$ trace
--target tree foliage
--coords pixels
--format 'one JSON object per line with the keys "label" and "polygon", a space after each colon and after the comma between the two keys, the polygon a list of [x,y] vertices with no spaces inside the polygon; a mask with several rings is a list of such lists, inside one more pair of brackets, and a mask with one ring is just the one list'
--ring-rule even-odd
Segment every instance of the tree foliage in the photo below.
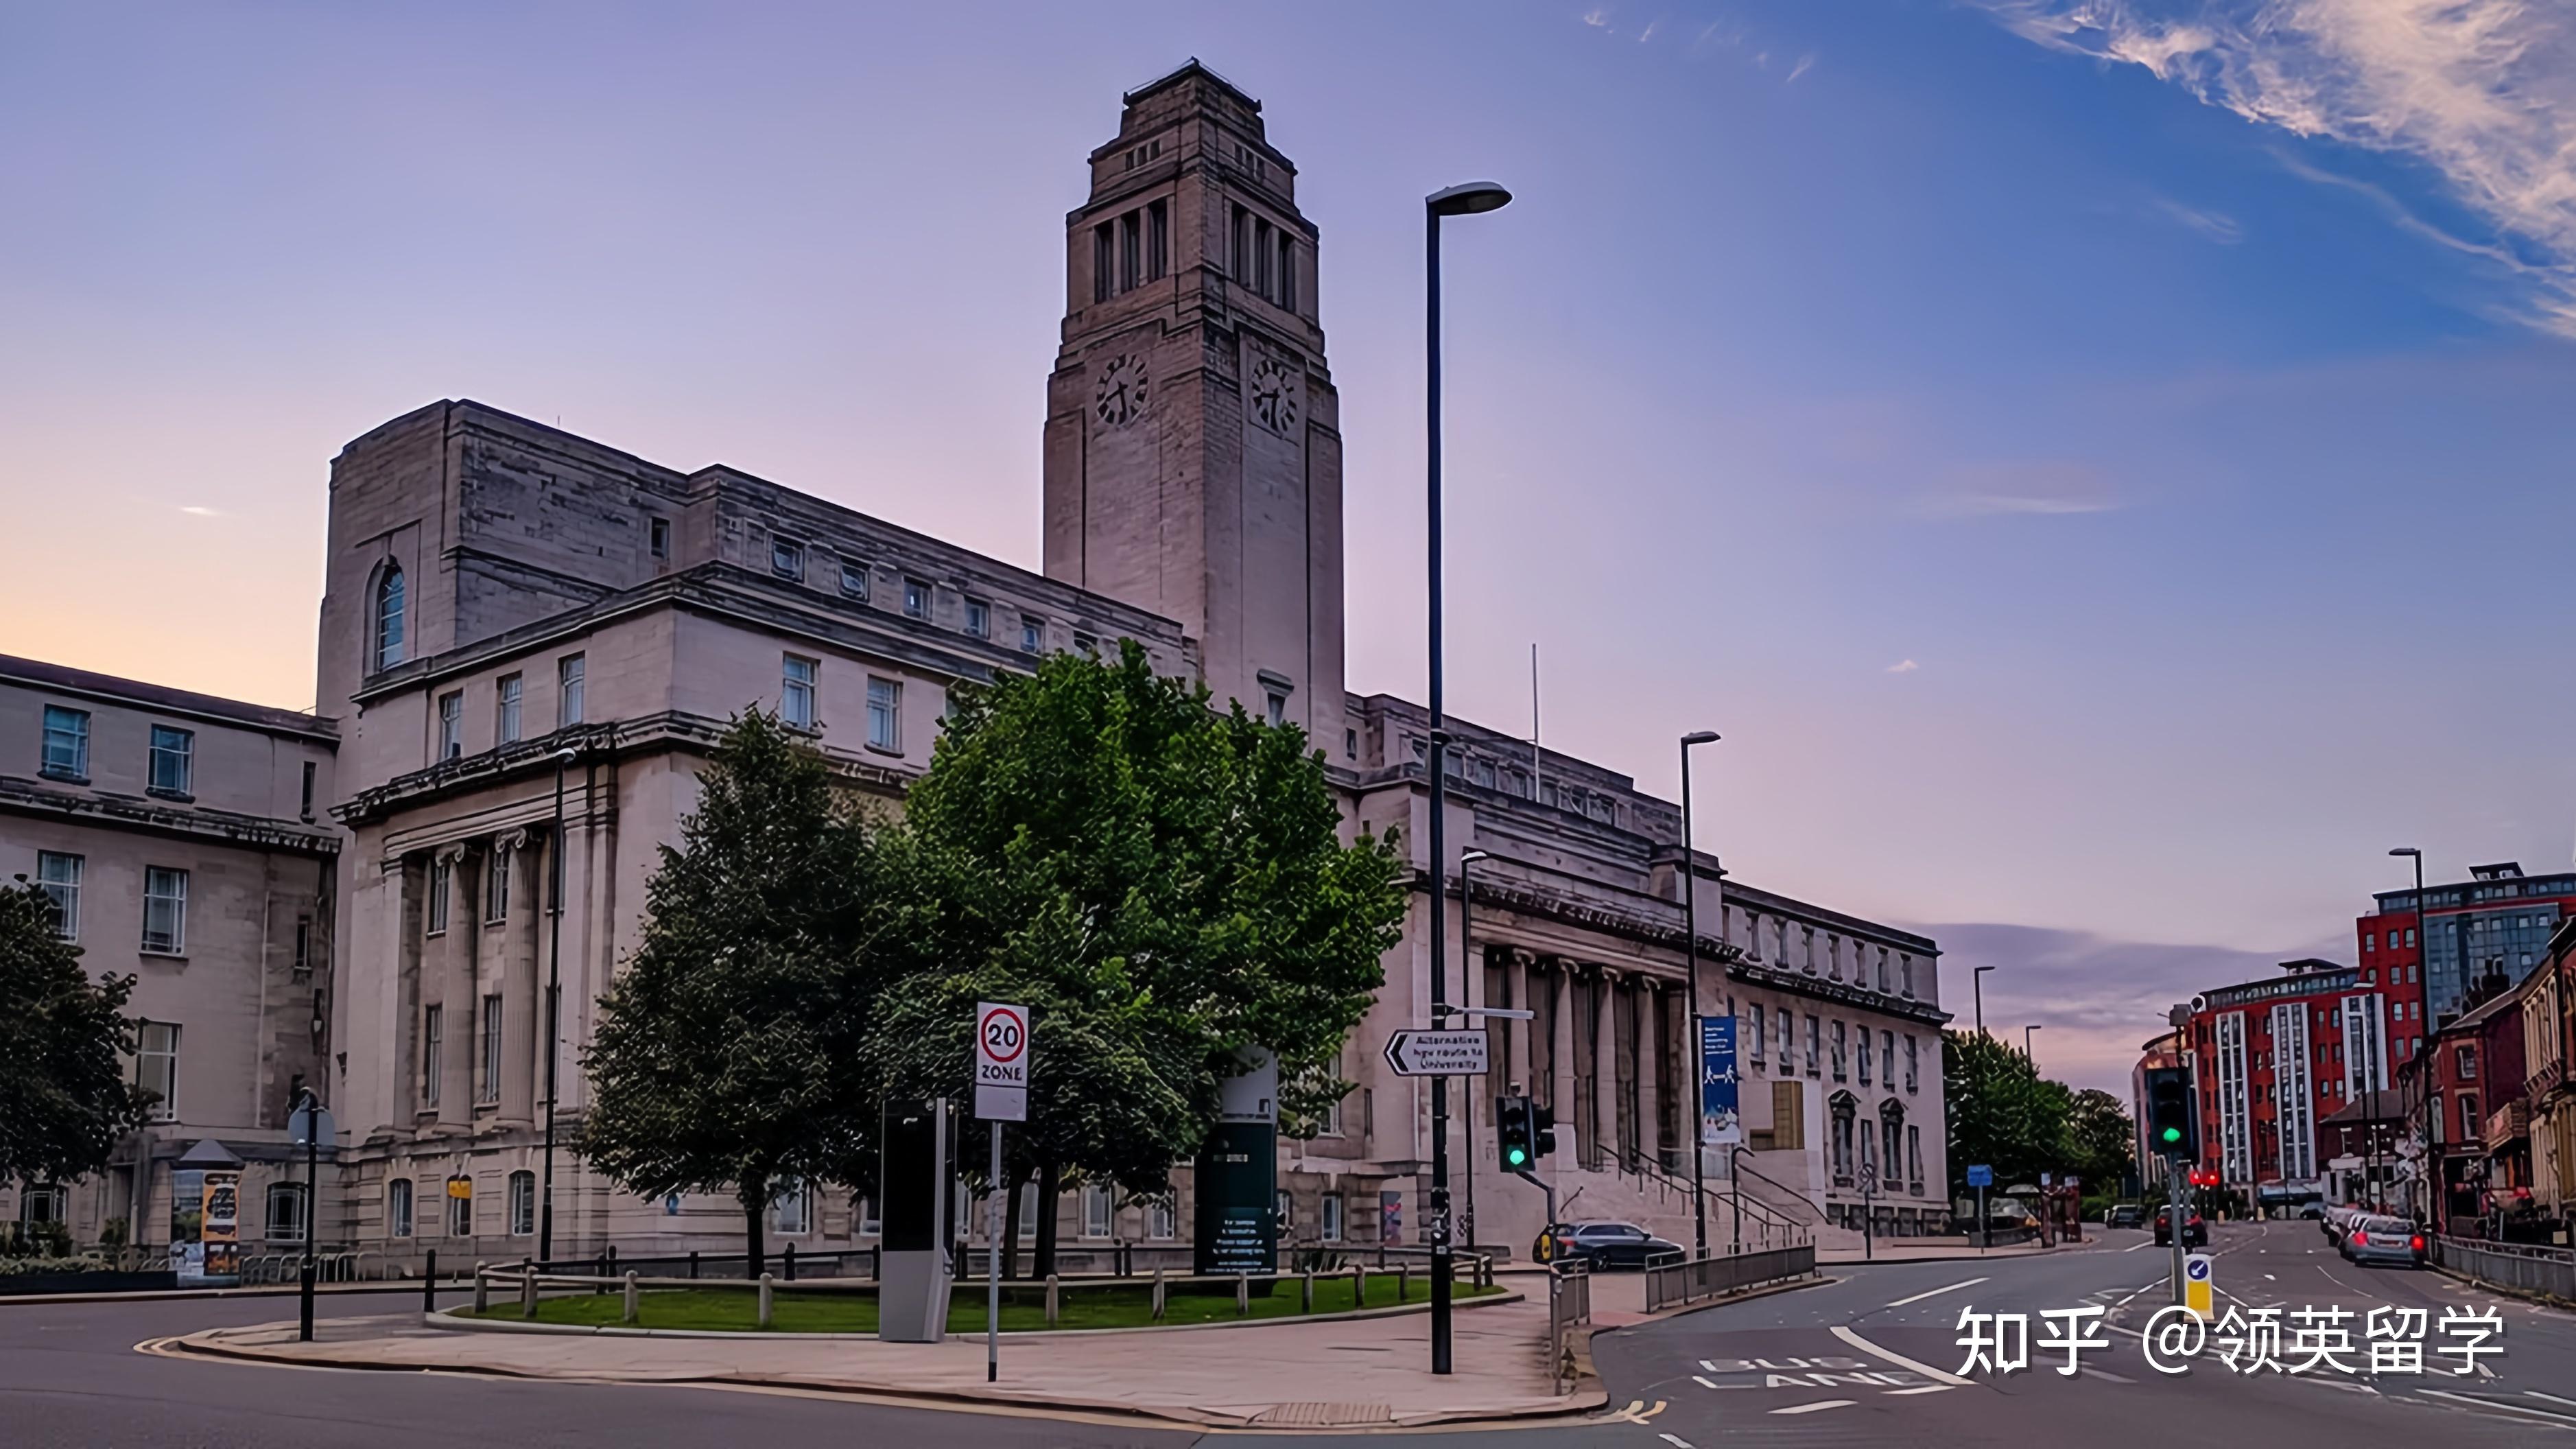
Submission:
{"label": "tree foliage", "polygon": [[1965,1194],[1965,1168],[1978,1162],[1993,1166],[1997,1188],[2037,1182],[2041,1173],[2074,1174],[2090,1189],[2115,1190],[2132,1163],[2132,1121],[2115,1096],[2096,1089],[2077,1090],[2039,1075],[2028,1057],[1995,1039],[1972,1032],[1948,1032],[1943,1041],[1953,1194]]}
{"label": "tree foliage", "polygon": [[847,946],[868,898],[864,828],[837,794],[824,759],[756,709],[734,723],[699,779],[700,798],[648,886],[648,916],[640,946],[601,1000],[599,1023],[583,1059],[593,1084],[581,1147],[590,1162],[627,1189],[649,1197],[684,1190],[732,1190],[743,1208],[754,1273],[763,1257],[763,1223],[772,1193],[784,1179],[849,1180],[858,1148],[846,1125],[863,1110],[847,1066],[862,1041],[870,992],[850,990]]}
{"label": "tree foliage", "polygon": [[122,1015],[136,979],[132,974],[93,978],[79,965],[80,950],[58,937],[54,902],[37,887],[0,888],[0,1181],[36,1183],[70,1180],[103,1170],[120,1136],[140,1125],[150,1096],[128,1080],[125,1059],[136,1051],[136,1023]]}

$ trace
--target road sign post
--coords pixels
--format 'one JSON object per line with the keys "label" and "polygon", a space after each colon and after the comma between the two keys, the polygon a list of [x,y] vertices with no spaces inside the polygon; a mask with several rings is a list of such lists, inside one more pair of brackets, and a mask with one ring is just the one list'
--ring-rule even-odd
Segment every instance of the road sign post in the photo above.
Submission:
{"label": "road sign post", "polygon": [[1027,1008],[1021,1005],[982,1003],[977,1006],[974,1055],[976,1115],[988,1123],[990,1164],[988,1180],[987,1233],[988,1281],[987,1382],[997,1381],[1001,1254],[1004,1235],[1004,1203],[1008,1185],[1004,1182],[1003,1121],[1025,1122],[1030,1052]]}
{"label": "road sign post", "polygon": [[1974,1164],[1967,1169],[1967,1183],[1975,1189],[1978,1218],[1978,1249],[1981,1254],[1988,1249],[1990,1237],[1989,1219],[1987,1213],[1986,1192],[1993,1180],[1992,1167],[1986,1164]]}

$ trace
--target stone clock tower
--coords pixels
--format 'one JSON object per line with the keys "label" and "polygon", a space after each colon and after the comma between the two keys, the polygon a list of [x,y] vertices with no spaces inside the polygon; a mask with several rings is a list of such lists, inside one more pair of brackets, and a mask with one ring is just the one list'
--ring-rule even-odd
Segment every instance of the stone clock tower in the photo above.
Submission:
{"label": "stone clock tower", "polygon": [[1049,576],[1176,619],[1200,643],[1206,680],[1217,700],[1305,726],[1315,746],[1343,759],[1343,540],[1339,416],[1316,315],[1316,228],[1296,209],[1293,166],[1266,141],[1259,103],[1195,61],[1126,96],[1119,135],[1091,154],[1091,195],[1068,219],[1068,302],[1059,357],[1049,383],[1044,455],[1044,571]]}

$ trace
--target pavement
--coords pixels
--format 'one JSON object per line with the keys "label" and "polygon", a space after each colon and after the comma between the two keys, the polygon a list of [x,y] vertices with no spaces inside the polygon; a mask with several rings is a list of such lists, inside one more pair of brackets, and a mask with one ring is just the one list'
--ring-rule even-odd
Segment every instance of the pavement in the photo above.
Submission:
{"label": "pavement", "polygon": [[[1363,1427],[1575,1414],[1602,1407],[1597,1385],[1557,1395],[1544,1356],[1546,1309],[1543,1293],[1461,1307],[1454,1317],[1453,1374],[1429,1374],[1429,1313],[1223,1326],[1005,1336],[999,1381],[987,1383],[986,1345],[980,1336],[927,1344],[887,1343],[870,1339],[696,1337],[490,1331],[435,1323],[417,1311],[321,1319],[312,1343],[300,1343],[294,1321],[216,1328],[177,1339],[172,1350],[288,1364],[337,1368],[463,1371],[566,1382],[728,1384],[1136,1415],[1208,1426]],[[1618,1292],[1604,1293],[1606,1322],[1642,1318],[1642,1280],[1629,1274],[1617,1282],[1637,1301],[1623,1317]]]}

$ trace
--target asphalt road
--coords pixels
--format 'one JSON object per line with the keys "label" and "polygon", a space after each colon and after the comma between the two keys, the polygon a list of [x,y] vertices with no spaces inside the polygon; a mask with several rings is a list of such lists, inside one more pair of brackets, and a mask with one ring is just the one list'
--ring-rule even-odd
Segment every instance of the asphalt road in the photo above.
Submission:
{"label": "asphalt road", "polygon": [[[2075,1442],[2084,1449],[2167,1448],[2178,1438],[2292,1445],[2374,1438],[2472,1449],[2576,1430],[2576,1317],[2491,1297],[2430,1273],[2352,1267],[2307,1222],[2217,1226],[2213,1243],[2222,1308],[2341,1306],[2354,1312],[2354,1340],[2370,1307],[2495,1307],[2507,1325],[2490,1373],[2459,1379],[2438,1359],[2424,1376],[2236,1375],[2208,1355],[2181,1377],[2151,1371],[2134,1332],[2162,1302],[2165,1256],[2131,1232],[2079,1251],[2033,1258],[1834,1267],[1824,1284],[1601,1335],[1594,1351],[1615,1404],[1639,1406],[1623,1419],[1370,1437],[1375,1445],[1416,1449],[1705,1449],[1709,1446],[2012,1445]],[[505,1442],[636,1448],[803,1442],[901,1446],[1187,1446],[1227,1437],[1118,1421],[957,1412],[788,1392],[514,1381],[463,1375],[306,1370],[138,1354],[137,1343],[201,1328],[291,1316],[292,1298],[0,1305],[0,1446],[69,1446],[426,1449]],[[2033,1369],[1959,1381],[1961,1307],[2033,1314]],[[2111,1347],[2083,1355],[2084,1373],[2062,1377],[2037,1350],[2040,1309],[2104,1305]],[[408,1294],[327,1297],[325,1315],[383,1312],[415,1300]],[[1273,1444],[1352,1442],[1261,1434]]]}

